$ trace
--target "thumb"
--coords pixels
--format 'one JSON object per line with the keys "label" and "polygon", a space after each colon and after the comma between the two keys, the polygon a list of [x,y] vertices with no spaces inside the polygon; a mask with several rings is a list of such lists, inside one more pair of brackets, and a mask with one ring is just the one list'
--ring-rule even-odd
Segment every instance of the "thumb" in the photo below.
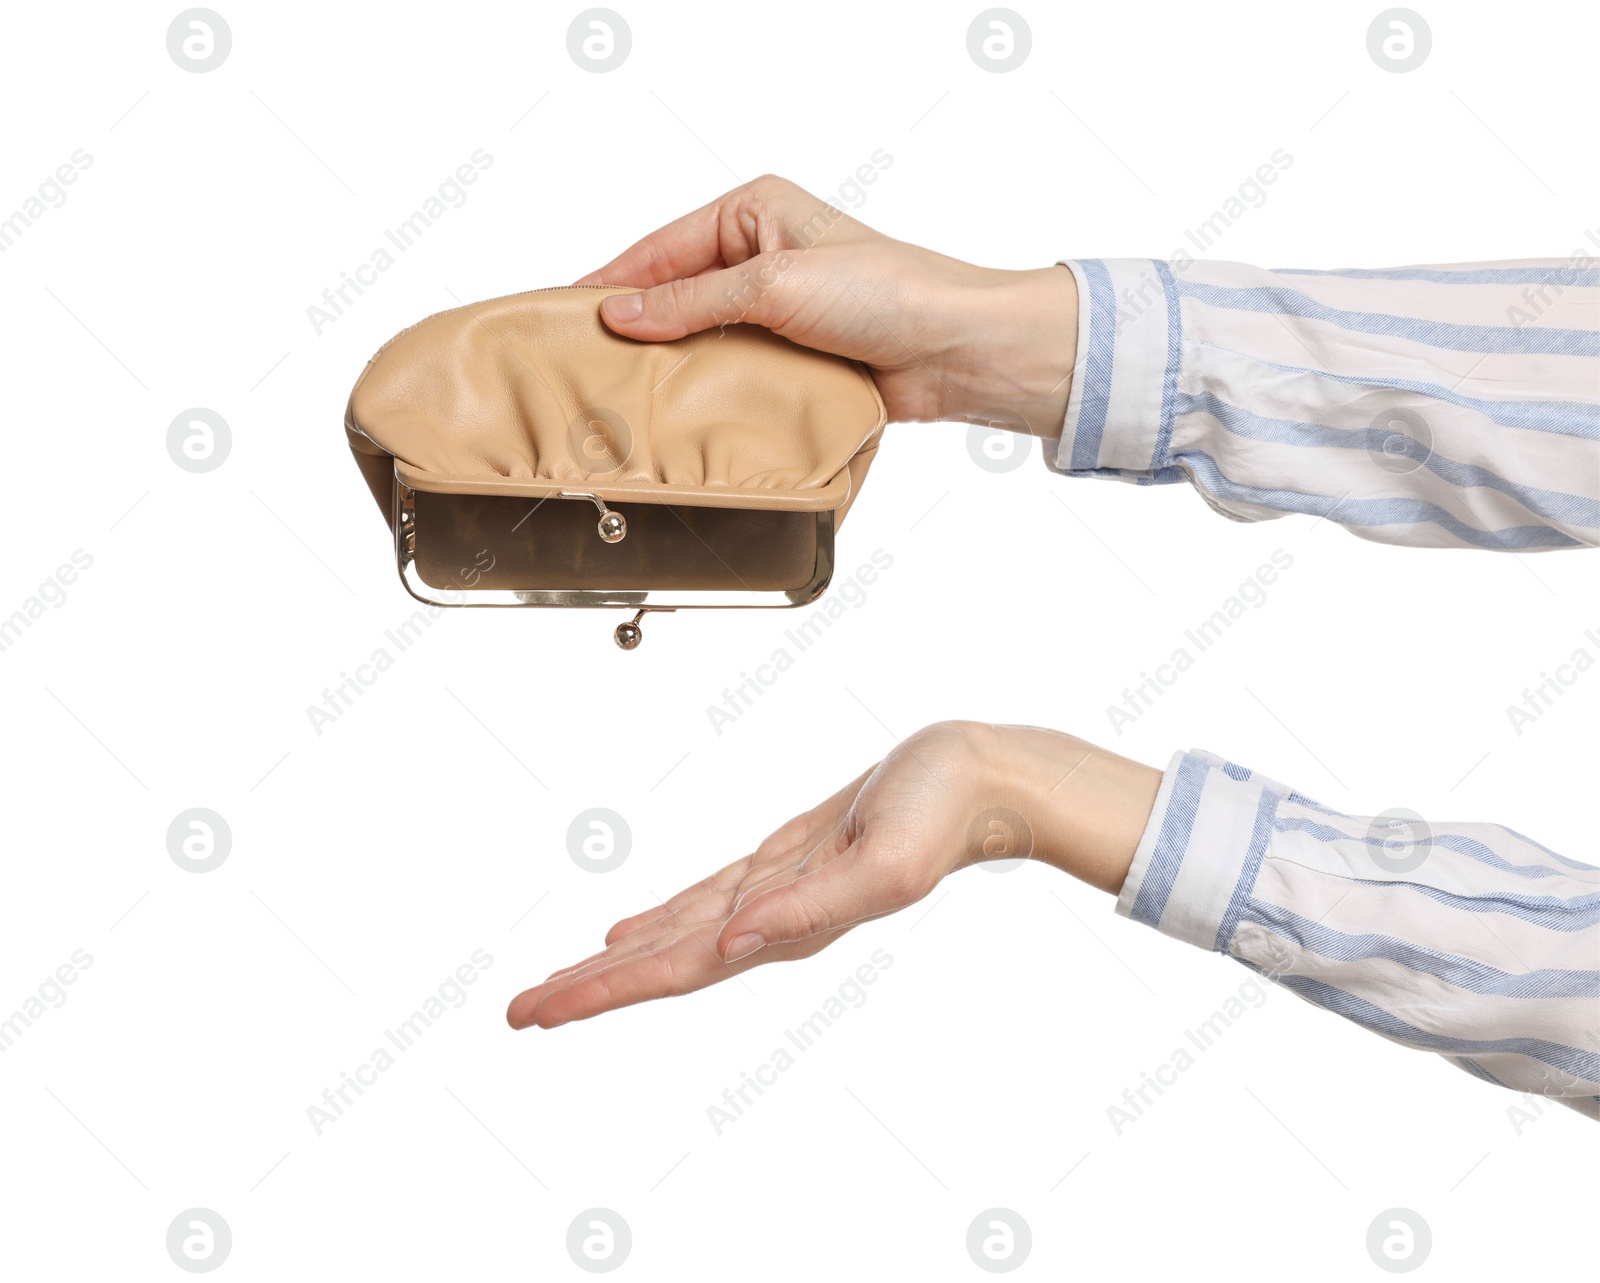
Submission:
{"label": "thumb", "polygon": [[731,323],[768,324],[773,311],[771,298],[779,282],[779,274],[764,254],[736,267],[683,278],[635,292],[611,295],[602,301],[600,312],[606,326],[622,336],[649,341],[671,340]]}
{"label": "thumb", "polygon": [[895,870],[863,859],[860,842],[816,869],[800,873],[790,881],[760,892],[736,909],[719,934],[716,950],[727,962],[734,962],[768,945],[802,941],[826,932],[837,931],[900,907],[918,898],[918,894],[904,895]]}

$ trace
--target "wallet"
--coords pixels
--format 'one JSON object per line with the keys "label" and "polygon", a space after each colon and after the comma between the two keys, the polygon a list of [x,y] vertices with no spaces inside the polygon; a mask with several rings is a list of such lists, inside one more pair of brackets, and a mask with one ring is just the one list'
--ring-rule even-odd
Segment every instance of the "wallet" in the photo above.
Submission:
{"label": "wallet", "polygon": [[347,438],[365,480],[390,525],[398,574],[412,596],[431,605],[622,607],[637,612],[613,634],[623,650],[637,647],[644,613],[694,607],[798,606],[825,592],[834,566],[834,535],[860,489],[880,441],[887,413],[864,366],[799,346],[760,326],[732,324],[672,341],[644,342],[613,334],[598,315],[601,299],[624,288],[573,286],[530,291],[437,313],[395,336],[371,358],[352,391],[346,415]]}

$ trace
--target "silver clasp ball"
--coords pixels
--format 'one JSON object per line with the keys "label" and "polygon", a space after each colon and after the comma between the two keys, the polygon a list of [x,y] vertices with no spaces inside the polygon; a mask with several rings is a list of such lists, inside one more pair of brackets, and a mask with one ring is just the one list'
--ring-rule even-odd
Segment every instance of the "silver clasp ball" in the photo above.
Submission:
{"label": "silver clasp ball", "polygon": [[[630,651],[638,647],[642,639],[641,621],[646,613],[652,613],[652,608],[647,607],[639,610],[631,620],[618,625],[614,631],[614,641],[619,648]],[[672,613],[676,608],[668,607],[666,608],[654,608],[654,613]]]}
{"label": "silver clasp ball", "polygon": [[600,514],[597,530],[602,540],[610,545],[621,541],[627,533],[627,519],[619,512],[612,510],[598,495],[584,491],[564,491],[559,491],[560,497],[587,500],[595,505]]}

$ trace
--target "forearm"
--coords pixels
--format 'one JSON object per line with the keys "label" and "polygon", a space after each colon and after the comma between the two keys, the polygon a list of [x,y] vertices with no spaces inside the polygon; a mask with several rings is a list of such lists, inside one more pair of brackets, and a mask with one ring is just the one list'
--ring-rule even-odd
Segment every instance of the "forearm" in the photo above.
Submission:
{"label": "forearm", "polygon": [[1403,1045],[1434,1052],[1478,1077],[1513,1089],[1552,1096],[1593,1117],[1600,1113],[1600,871],[1556,854],[1500,825],[1344,815],[1267,778],[1204,753],[1183,753],[1169,767],[1118,899],[1117,912],[1202,948],[1227,953],[1314,1004]]}
{"label": "forearm", "polygon": [[[1364,272],[1268,271],[1238,263],[1074,260],[1081,295],[1075,381],[1058,444],[1046,454],[1056,471],[1156,483],[1191,481],[1217,511],[1246,522],[1299,513],[1324,517],[1368,539],[1402,544],[1518,551],[1600,544],[1600,270],[1564,261]],[[1530,294],[1540,301],[1537,315],[1528,314]]]}
{"label": "forearm", "polygon": [[1594,1117],[1600,1110],[1600,870],[1565,858],[1501,826],[1343,815],[1250,770],[1198,752],[1177,754],[1165,773],[1057,732],[1028,727],[967,725],[984,772],[975,800],[980,828],[971,841],[972,858],[1032,857],[1117,896],[1117,912],[1194,945],[1233,957],[1313,1003],[1403,1045],[1436,1052],[1481,1080],[1552,1097]]}

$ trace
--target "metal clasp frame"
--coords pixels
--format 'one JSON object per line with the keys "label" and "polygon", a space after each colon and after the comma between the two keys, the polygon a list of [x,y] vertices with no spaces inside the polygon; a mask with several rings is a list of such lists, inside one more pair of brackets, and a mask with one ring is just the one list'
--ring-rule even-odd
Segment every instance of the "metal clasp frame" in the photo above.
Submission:
{"label": "metal clasp frame", "polygon": [[[437,589],[422,580],[415,561],[417,530],[415,492],[396,476],[393,505],[394,547],[399,575],[407,593],[424,604],[443,606],[511,606],[624,607],[636,610],[632,619],[616,626],[612,636],[618,648],[635,650],[642,639],[641,620],[646,613],[672,613],[680,608],[800,606],[822,596],[833,574],[835,517],[831,511],[817,512],[817,558],[810,580],[800,588],[780,590],[665,590],[646,588],[612,589],[543,589],[535,586],[513,589],[465,589],[444,598]],[[559,497],[591,501],[600,514],[596,532],[607,543],[618,543],[628,534],[626,517],[589,491],[560,491]],[[673,604],[644,605],[651,598]]]}

